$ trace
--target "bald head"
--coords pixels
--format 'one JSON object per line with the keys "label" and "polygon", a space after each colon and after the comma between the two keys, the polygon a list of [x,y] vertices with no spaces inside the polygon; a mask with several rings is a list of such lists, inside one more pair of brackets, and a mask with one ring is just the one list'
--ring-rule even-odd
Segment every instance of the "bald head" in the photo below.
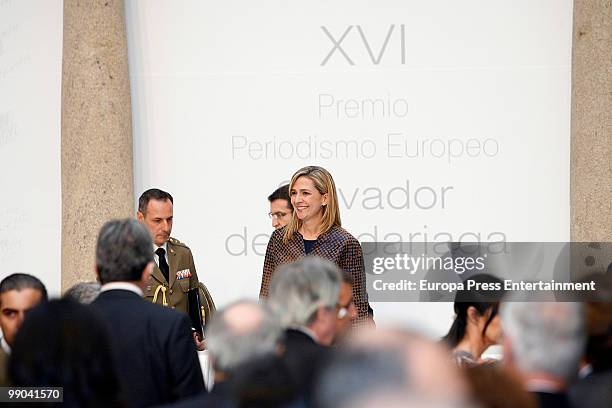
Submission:
{"label": "bald head", "polygon": [[266,305],[253,301],[243,300],[232,304],[221,310],[217,311],[212,321],[207,327],[206,333],[207,337],[207,346],[211,356],[216,373],[222,373],[229,376],[241,365],[266,355],[275,353],[281,337],[282,330],[276,317]]}
{"label": "bald head", "polygon": [[238,336],[243,335],[247,335],[258,330],[261,326],[266,316],[262,307],[258,303],[250,302],[241,302],[230,306],[224,311],[223,318],[228,329],[234,334]]}
{"label": "bald head", "polygon": [[[387,329],[379,328],[375,330],[363,329],[347,340],[344,350],[349,353],[349,359],[344,361],[339,359],[326,371],[319,387],[319,401],[322,407],[355,406],[353,399],[362,395],[372,395],[379,391],[398,390],[405,390],[427,400],[440,401],[443,406],[449,406],[450,401],[463,402],[467,397],[467,386],[458,369],[448,357],[448,351],[438,343],[432,341],[417,333],[401,329]],[[364,370],[368,370],[369,376],[363,376]],[[381,403],[377,406],[387,406]]]}

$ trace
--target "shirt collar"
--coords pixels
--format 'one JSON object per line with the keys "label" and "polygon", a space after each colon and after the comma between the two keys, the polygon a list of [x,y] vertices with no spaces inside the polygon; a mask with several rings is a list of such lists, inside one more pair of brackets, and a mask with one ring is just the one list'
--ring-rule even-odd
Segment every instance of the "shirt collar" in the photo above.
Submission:
{"label": "shirt collar", "polygon": [[557,381],[542,379],[528,379],[525,383],[525,387],[529,392],[534,392],[557,393],[563,390],[563,386]]}
{"label": "shirt collar", "polygon": [[102,285],[100,292],[103,292],[111,290],[125,290],[130,291],[135,293],[141,297],[143,296],[143,292],[141,288],[134,284],[129,282],[112,282]]}
{"label": "shirt collar", "polygon": [[167,246],[168,242],[167,241],[162,244],[164,245],[158,246],[154,244],[153,245],[153,249],[154,253],[158,248],[163,248],[166,253],[167,253]]}
{"label": "shirt collar", "polygon": [[578,373],[578,378],[581,379],[585,378],[591,374],[592,374],[593,370],[593,368],[591,364],[587,364],[581,368]]}
{"label": "shirt collar", "polygon": [[303,333],[310,337],[313,341],[319,344],[320,343],[316,334],[311,330],[304,326],[290,326],[289,328]]}
{"label": "shirt collar", "polygon": [[11,348],[6,341],[4,337],[3,336],[0,340],[0,345],[5,352],[9,355],[11,354]]}

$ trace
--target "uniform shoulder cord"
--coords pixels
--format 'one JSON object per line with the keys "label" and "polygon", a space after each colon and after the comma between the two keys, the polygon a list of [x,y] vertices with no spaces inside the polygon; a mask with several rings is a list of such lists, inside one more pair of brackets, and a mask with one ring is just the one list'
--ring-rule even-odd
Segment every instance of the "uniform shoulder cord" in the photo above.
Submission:
{"label": "uniform shoulder cord", "polygon": [[157,303],[157,299],[159,291],[161,290],[162,292],[162,300],[163,306],[168,306],[168,304],[166,296],[166,292],[167,288],[166,287],[162,285],[158,285],[154,293],[153,299],[153,303]]}

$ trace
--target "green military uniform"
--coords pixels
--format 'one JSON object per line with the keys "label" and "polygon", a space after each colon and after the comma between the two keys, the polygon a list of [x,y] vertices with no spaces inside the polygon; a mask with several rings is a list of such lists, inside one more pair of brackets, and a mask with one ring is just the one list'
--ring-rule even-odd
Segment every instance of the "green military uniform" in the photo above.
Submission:
{"label": "green military uniform", "polygon": [[182,312],[188,313],[188,298],[187,291],[192,288],[198,288],[199,283],[192,254],[189,248],[184,244],[174,238],[170,238],[167,243],[167,255],[169,270],[169,278],[170,282],[166,281],[158,265],[155,264],[149,281],[145,287],[144,294],[145,298],[150,301],[162,305],[167,306]]}

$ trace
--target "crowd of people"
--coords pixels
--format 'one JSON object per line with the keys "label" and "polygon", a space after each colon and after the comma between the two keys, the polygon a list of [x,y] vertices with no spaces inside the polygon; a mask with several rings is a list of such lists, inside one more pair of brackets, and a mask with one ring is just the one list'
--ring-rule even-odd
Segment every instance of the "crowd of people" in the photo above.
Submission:
{"label": "crowd of people", "polygon": [[[376,327],[366,291],[363,258],[359,244],[342,226],[332,176],[319,166],[298,170],[288,186],[283,186],[269,197],[274,230],[268,246],[259,300],[240,299],[218,310],[207,309],[205,336],[198,335],[189,316],[189,291],[201,289],[189,247],[171,237],[173,196],[158,189],[147,190],[140,198],[137,219],[110,220],[99,231],[95,254],[96,282],[82,282],[69,289],[61,299],[49,299],[44,284],[33,275],[11,274],[0,281],[0,385],[14,387],[63,387],[61,407],[296,407],[608,407],[612,401],[612,304],[606,301],[589,303],[526,301],[476,292],[457,292],[454,307],[455,317],[443,339],[433,339],[416,331],[397,327]],[[214,375],[206,383],[198,353],[207,352]],[[600,292],[609,297],[612,287],[608,275],[603,275],[598,283]],[[491,345],[502,346],[502,359],[483,357]],[[483,274],[471,278],[483,282],[493,282],[496,278]]]}

